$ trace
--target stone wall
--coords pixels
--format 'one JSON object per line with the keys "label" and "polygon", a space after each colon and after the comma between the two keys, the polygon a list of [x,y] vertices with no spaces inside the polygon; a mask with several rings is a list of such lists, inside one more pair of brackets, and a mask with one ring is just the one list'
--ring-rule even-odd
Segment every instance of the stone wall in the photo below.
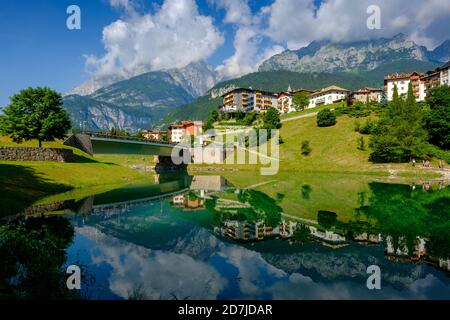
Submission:
{"label": "stone wall", "polygon": [[55,148],[42,148],[20,147],[0,147],[0,160],[19,161],[47,161],[68,162],[72,161],[74,158],[73,150],[69,149]]}

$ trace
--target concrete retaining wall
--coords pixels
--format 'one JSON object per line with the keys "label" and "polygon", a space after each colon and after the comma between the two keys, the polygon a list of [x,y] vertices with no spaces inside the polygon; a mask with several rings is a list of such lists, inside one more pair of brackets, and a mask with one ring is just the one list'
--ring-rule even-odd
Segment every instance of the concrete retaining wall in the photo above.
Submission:
{"label": "concrete retaining wall", "polygon": [[72,161],[74,158],[73,150],[68,149],[56,148],[47,148],[15,147],[0,147],[0,160],[19,161],[47,161],[68,162]]}

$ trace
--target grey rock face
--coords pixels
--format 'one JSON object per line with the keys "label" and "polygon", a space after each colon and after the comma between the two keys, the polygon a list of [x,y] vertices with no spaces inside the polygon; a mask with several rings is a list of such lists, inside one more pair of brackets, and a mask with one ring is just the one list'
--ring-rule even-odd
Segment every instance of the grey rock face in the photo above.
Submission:
{"label": "grey rock face", "polygon": [[258,70],[263,71],[285,70],[297,72],[342,72],[369,71],[388,63],[399,60],[410,60],[429,61],[430,53],[426,48],[418,45],[403,34],[400,34],[390,39],[384,39],[354,42],[350,43],[333,43],[328,41],[316,42],[311,43],[309,46],[296,51],[288,50],[280,54],[273,56],[262,64]]}

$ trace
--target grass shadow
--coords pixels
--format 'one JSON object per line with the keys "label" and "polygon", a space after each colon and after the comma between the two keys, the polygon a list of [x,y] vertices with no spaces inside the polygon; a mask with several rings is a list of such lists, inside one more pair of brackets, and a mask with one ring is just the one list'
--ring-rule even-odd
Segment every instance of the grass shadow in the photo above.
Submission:
{"label": "grass shadow", "polygon": [[25,209],[40,199],[49,195],[68,191],[72,189],[71,187],[61,184],[54,183],[39,176],[33,169],[19,165],[5,164],[0,164],[0,217],[8,216],[23,212]]}
{"label": "grass shadow", "polygon": [[74,154],[74,155],[70,162],[73,163],[98,163],[100,162],[92,158],[87,157],[82,155],[76,154]]}

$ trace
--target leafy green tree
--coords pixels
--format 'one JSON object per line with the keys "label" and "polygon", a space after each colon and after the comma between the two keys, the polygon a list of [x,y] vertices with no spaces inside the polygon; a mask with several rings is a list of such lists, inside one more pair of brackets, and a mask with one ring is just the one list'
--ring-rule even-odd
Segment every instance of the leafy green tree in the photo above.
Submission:
{"label": "leafy green tree", "polygon": [[205,131],[208,130],[213,129],[214,120],[211,117],[210,120],[209,118],[205,124]]}
{"label": "leafy green tree", "polygon": [[247,113],[242,121],[244,125],[250,126],[256,121],[257,115],[255,112],[251,112]]}
{"label": "leafy green tree", "polygon": [[394,93],[392,102],[388,104],[389,105],[374,129],[370,145],[373,151],[369,159],[374,162],[408,162],[412,157],[419,158],[427,157],[427,133],[423,126],[424,111],[422,106],[416,102],[413,92],[411,83],[406,98],[399,97],[397,88],[394,86]]}
{"label": "leafy green tree", "polygon": [[426,117],[425,122],[425,126],[428,131],[430,138],[430,142],[435,145],[446,150],[450,149],[450,86],[443,86],[438,88],[434,88],[429,91],[427,98],[427,102],[430,107],[430,111]]}
{"label": "leafy green tree", "polygon": [[34,139],[38,139],[39,147],[42,147],[42,141],[52,141],[63,138],[67,132],[71,127],[69,116],[62,107],[62,98],[60,94],[46,87],[38,87],[36,88],[28,88],[11,97],[10,103],[4,110],[5,115],[2,120],[1,130],[3,134],[7,135],[15,142],[20,143]]}
{"label": "leafy green tree", "polygon": [[235,113],[235,119],[237,120],[241,120],[245,117],[245,113],[243,111],[239,110]]}
{"label": "leafy green tree", "polygon": [[219,114],[217,110],[216,109],[212,110],[210,119],[211,118],[214,122],[215,122],[219,120]]}
{"label": "leafy green tree", "polygon": [[143,140],[144,138],[145,140],[144,133],[142,130],[138,130],[140,131],[137,131],[134,135],[135,138]]}
{"label": "leafy green tree", "polygon": [[292,104],[293,104],[296,111],[302,111],[309,103],[309,94],[306,92],[299,92],[294,95],[292,99]]}
{"label": "leafy green tree", "polygon": [[337,123],[336,116],[330,109],[324,109],[320,111],[317,116],[317,126],[322,127],[326,127],[333,126]]}
{"label": "leafy green tree", "polygon": [[112,136],[118,136],[118,132],[116,128],[114,127],[113,126],[110,130],[109,134]]}
{"label": "leafy green tree", "polygon": [[272,107],[268,109],[268,110],[265,114],[263,119],[264,123],[264,129],[280,129],[281,127],[281,123],[279,111]]}

